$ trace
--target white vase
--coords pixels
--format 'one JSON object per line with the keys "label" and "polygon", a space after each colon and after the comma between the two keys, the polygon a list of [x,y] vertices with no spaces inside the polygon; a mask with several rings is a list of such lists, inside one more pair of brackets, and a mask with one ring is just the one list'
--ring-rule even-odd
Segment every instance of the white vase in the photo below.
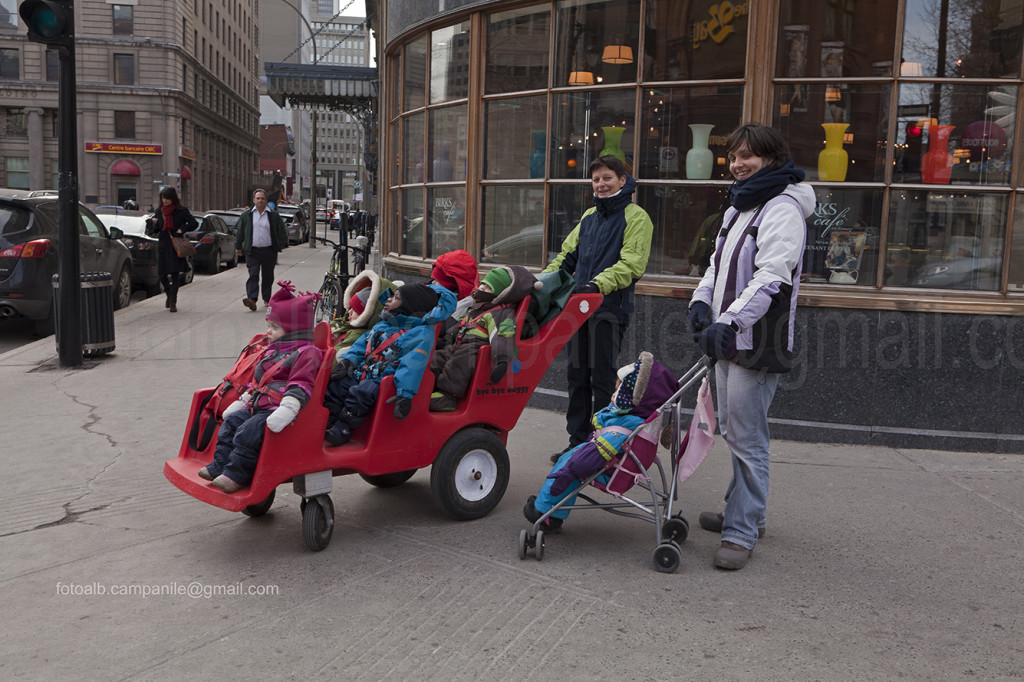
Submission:
{"label": "white vase", "polygon": [[714,156],[708,145],[710,133],[715,126],[710,124],[689,124],[693,137],[693,146],[686,154],[686,175],[688,179],[710,179],[713,170]]}

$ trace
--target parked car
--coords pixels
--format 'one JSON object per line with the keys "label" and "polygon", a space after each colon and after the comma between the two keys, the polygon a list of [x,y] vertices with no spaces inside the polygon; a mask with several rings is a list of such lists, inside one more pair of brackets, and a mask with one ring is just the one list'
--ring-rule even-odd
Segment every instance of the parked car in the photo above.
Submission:
{"label": "parked car", "polygon": [[[146,222],[153,214],[116,208],[114,209],[97,209],[96,214],[108,229],[118,227],[123,233],[121,240],[130,250],[132,261],[132,279],[133,289],[144,289],[149,297],[162,291],[157,271],[157,248],[158,240],[145,234]],[[193,282],[194,272],[192,258],[188,258],[188,269],[180,274],[180,286]]]}
{"label": "parked car", "polygon": [[213,214],[222,218],[231,234],[235,234],[235,231],[238,221],[247,209],[241,208],[237,208],[233,209],[213,210],[207,212],[207,214]]}
{"label": "parked car", "polygon": [[235,248],[235,236],[229,230],[223,218],[213,212],[195,216],[199,223],[198,229],[184,233],[192,242],[197,252],[193,259],[196,264],[203,267],[209,272],[213,274],[220,272],[221,264],[226,264],[228,268],[236,266],[238,260]]}
{"label": "parked car", "polygon": [[300,207],[293,205],[278,205],[276,210],[283,220],[288,237],[289,244],[297,244],[305,242],[309,240],[310,229],[307,215]]}
{"label": "parked car", "polygon": [[325,208],[318,208],[316,211],[316,221],[319,223],[328,221],[328,217],[327,212]]}
{"label": "parked car", "polygon": [[[58,272],[58,197],[56,193],[0,189],[0,319],[20,316],[34,321],[37,333],[52,334],[54,323],[52,276]],[[110,272],[113,278],[113,303],[115,310],[129,306],[132,290],[132,259],[128,248],[121,240],[124,234],[116,227],[109,230],[92,211],[80,204],[78,219],[80,241],[79,260],[81,272]]]}

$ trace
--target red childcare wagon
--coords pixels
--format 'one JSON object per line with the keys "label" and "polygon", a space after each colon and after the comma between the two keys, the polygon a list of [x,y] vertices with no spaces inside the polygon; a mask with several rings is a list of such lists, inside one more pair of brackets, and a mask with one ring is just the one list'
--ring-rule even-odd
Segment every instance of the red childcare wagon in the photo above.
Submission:
{"label": "red childcare wagon", "polygon": [[[267,430],[252,485],[229,495],[197,476],[198,470],[212,461],[216,438],[200,450],[190,448],[189,435],[203,417],[202,404],[214,388],[196,390],[178,457],[165,462],[164,475],[173,485],[199,500],[224,509],[259,517],[271,508],[277,486],[292,480],[294,490],[301,498],[303,540],[311,550],[323,550],[333,534],[334,512],[330,495],[333,476],[355,473],[374,486],[391,487],[406,482],[418,469],[431,466],[431,487],[434,498],[447,513],[459,520],[477,519],[489,513],[501,500],[509,480],[509,459],[505,448],[508,432],[514,427],[539,381],[567,341],[601,304],[600,294],[571,295],[561,312],[541,326],[531,337],[517,339],[517,357],[506,376],[496,384],[489,384],[490,347],[482,346],[472,384],[453,412],[431,412],[427,409],[435,376],[426,370],[408,418],[397,421],[387,400],[396,393],[391,376],[384,379],[374,412],[354,433],[351,441],[335,448],[323,441],[328,415],[323,400],[334,356],[327,322],[318,323],[314,343],[326,350],[310,400],[293,423],[278,434]],[[527,319],[529,296],[517,308],[517,329],[520,337],[533,326]]]}

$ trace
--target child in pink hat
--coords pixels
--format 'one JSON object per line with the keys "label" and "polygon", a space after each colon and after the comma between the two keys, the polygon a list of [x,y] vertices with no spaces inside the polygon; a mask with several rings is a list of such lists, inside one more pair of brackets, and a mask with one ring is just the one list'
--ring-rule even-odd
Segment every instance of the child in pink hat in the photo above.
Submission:
{"label": "child in pink hat", "polygon": [[225,492],[230,493],[250,484],[254,475],[264,436],[264,427],[278,433],[295,420],[300,409],[309,401],[323,352],[313,344],[314,309],[320,294],[306,292],[297,294],[289,281],[280,281],[280,288],[270,299],[266,316],[268,345],[256,365],[254,381],[240,398],[225,409],[213,461],[198,471],[198,476]]}

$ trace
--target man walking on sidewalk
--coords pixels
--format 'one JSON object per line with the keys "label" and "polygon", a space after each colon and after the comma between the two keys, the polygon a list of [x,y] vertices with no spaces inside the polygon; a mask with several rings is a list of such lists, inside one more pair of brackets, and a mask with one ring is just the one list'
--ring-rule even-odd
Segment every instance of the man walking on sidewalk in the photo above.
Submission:
{"label": "man walking on sidewalk", "polygon": [[274,271],[277,261],[277,253],[287,247],[288,239],[283,221],[277,212],[267,208],[267,192],[258,188],[253,194],[253,208],[243,214],[239,220],[236,232],[235,245],[238,256],[244,255],[249,274],[246,284],[246,293],[242,303],[252,311],[256,311],[256,302],[262,293],[262,299],[265,305],[269,302],[274,282]]}

